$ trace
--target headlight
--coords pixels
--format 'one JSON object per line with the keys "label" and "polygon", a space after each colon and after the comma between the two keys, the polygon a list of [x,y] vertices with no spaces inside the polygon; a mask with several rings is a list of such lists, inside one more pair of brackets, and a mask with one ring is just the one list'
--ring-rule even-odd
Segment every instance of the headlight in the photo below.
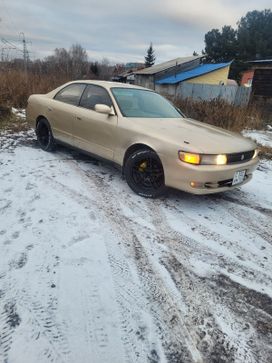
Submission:
{"label": "headlight", "polygon": [[219,154],[217,155],[202,155],[201,158],[201,164],[208,165],[226,165],[227,163],[227,156],[224,154]]}
{"label": "headlight", "polygon": [[201,164],[204,165],[226,165],[227,163],[227,155],[223,154],[210,155],[202,154],[191,153],[180,151],[179,154],[179,159],[184,162],[197,165]]}

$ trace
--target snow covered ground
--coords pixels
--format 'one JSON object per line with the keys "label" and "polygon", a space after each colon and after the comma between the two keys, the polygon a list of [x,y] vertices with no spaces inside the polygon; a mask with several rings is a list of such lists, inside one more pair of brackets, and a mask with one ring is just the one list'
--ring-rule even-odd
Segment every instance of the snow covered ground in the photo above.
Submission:
{"label": "snow covered ground", "polygon": [[13,107],[12,106],[11,111],[17,118],[24,120],[26,119],[26,113],[25,109],[18,109]]}
{"label": "snow covered ground", "polygon": [[260,145],[272,148],[272,126],[268,125],[267,128],[267,130],[245,130],[243,131],[243,135],[252,139]]}
{"label": "snow covered ground", "polygon": [[234,191],[212,196],[195,196],[171,190],[167,196],[159,200],[147,200],[137,196],[131,191],[115,168],[61,147],[54,153],[46,153],[38,148],[31,132],[12,135],[3,134],[0,141],[0,362],[27,363],[67,362],[98,363],[215,362],[270,363],[272,355],[272,161],[262,161],[250,183]]}

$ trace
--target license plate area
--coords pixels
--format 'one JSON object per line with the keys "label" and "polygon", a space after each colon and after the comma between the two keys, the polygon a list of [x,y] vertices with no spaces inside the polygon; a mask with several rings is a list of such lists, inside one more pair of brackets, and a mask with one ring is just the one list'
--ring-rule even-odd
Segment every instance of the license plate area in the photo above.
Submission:
{"label": "license plate area", "polygon": [[235,185],[242,183],[244,181],[246,173],[246,170],[241,170],[243,171],[236,171],[234,174],[234,176],[232,182],[232,186]]}

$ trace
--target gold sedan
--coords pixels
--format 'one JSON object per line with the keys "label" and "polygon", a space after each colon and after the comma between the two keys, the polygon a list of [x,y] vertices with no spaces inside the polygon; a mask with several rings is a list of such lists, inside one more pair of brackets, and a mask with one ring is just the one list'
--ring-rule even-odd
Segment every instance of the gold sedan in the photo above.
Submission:
{"label": "gold sedan", "polygon": [[135,193],[146,197],[156,197],[162,194],[168,186],[196,194],[206,194],[229,190],[245,183],[251,179],[258,162],[256,146],[253,142],[237,134],[187,118],[166,99],[153,91],[138,86],[102,81],[77,81],[68,83],[47,94],[29,96],[27,110],[27,121],[35,128],[38,141],[43,150],[52,151],[58,143],[66,144],[89,154],[112,161],[121,167],[128,184]]}

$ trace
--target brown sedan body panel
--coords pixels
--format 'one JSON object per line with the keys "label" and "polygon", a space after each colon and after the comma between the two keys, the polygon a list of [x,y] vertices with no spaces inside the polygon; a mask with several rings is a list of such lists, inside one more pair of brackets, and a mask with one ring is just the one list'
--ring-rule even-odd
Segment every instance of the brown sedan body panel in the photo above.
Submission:
{"label": "brown sedan body panel", "polygon": [[[244,162],[233,163],[228,165],[193,165],[181,161],[178,154],[180,150],[187,152],[210,155],[219,154],[232,154],[249,152],[256,149],[255,143],[237,134],[206,124],[180,116],[179,118],[162,118],[124,117],[112,92],[113,88],[137,89],[146,90],[138,86],[102,81],[76,81],[68,83],[45,95],[33,95],[29,98],[27,110],[27,120],[34,129],[40,116],[46,118],[50,124],[54,137],[57,141],[64,142],[83,151],[92,153],[123,166],[124,161],[128,151],[132,147],[139,144],[144,145],[156,152],[162,163],[166,185],[196,194],[205,194],[228,190],[234,187],[229,181],[233,179],[235,171],[245,171],[246,177],[240,185],[250,180],[258,162],[258,156]],[[91,85],[102,88],[107,91],[112,107],[112,114],[107,114],[76,105],[70,104],[54,99],[57,94],[67,86],[80,83],[85,87]],[[193,182],[204,184],[202,188],[193,188],[191,184]]]}

